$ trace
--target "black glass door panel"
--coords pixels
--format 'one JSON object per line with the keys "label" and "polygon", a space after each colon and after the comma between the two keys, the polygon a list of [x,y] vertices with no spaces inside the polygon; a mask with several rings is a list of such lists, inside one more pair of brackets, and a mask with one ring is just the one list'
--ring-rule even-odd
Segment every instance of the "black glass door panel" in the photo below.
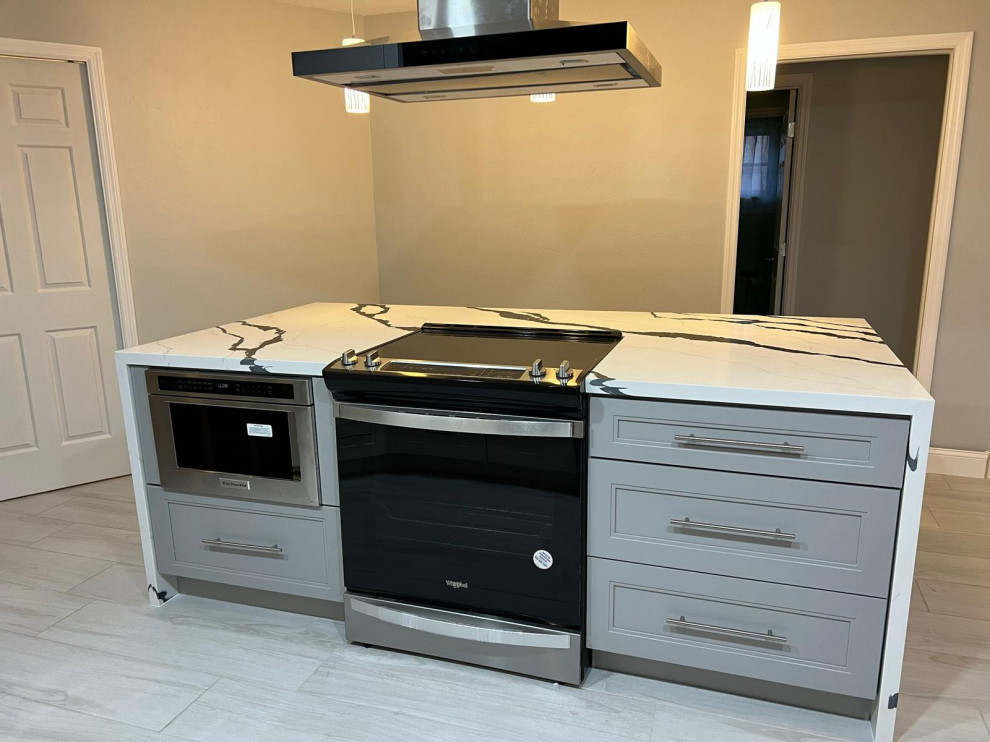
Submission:
{"label": "black glass door panel", "polygon": [[171,402],[168,406],[177,467],[286,480],[300,480],[298,463],[293,461],[293,412],[289,410],[273,410]]}
{"label": "black glass door panel", "polygon": [[[573,626],[581,625],[583,560],[581,463],[582,441],[568,438],[551,439],[434,432],[337,420],[345,583],[349,590]],[[541,570],[532,559],[540,549],[552,555],[553,565]]]}

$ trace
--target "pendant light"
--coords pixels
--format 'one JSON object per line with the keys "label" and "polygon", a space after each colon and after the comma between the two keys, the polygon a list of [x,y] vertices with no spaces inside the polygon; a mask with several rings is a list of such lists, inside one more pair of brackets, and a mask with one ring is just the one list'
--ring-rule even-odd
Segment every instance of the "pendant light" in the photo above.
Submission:
{"label": "pendant light", "polygon": [[[362,91],[349,88],[345,88],[345,111],[348,113],[365,114],[370,112],[370,95]],[[342,46],[349,46],[357,44],[365,43],[365,39],[361,38],[357,36],[354,10],[354,1],[350,0],[350,12],[352,27],[352,36],[342,39]]]}
{"label": "pendant light", "polygon": [[555,93],[539,93],[537,94],[532,94],[530,97],[531,102],[536,103],[551,103],[555,101],[556,97]]}
{"label": "pendant light", "polygon": [[751,6],[747,54],[746,91],[765,91],[774,89],[779,41],[779,32],[781,4],[774,0],[764,0]]}

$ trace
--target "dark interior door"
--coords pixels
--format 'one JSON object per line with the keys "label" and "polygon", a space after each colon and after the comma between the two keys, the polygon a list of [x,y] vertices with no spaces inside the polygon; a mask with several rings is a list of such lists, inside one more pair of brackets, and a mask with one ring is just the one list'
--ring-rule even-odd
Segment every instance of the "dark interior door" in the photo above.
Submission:
{"label": "dark interior door", "polygon": [[792,136],[796,102],[796,90],[783,90],[748,95],[740,203],[735,284],[734,314],[770,315],[781,314],[785,265],[788,200],[793,144]]}

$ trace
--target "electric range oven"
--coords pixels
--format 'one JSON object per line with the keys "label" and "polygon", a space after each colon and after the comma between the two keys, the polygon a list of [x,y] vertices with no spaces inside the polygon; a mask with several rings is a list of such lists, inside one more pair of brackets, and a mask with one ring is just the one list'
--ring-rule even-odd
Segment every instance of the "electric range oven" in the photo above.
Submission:
{"label": "electric range oven", "polygon": [[[334,400],[344,568],[346,628],[349,640],[451,658],[579,685],[584,667],[586,404],[579,385],[585,372],[616,343],[614,333],[428,326],[421,332],[366,352],[363,365],[347,353],[323,373]],[[544,366],[541,359],[550,358],[555,369]]]}

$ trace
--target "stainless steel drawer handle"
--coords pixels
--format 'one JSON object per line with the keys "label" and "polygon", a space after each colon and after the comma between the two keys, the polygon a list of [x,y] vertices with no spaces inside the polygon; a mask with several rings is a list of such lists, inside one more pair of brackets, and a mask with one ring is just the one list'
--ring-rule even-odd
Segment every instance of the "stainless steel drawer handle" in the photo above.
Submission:
{"label": "stainless steel drawer handle", "polygon": [[693,521],[687,518],[682,519],[670,519],[669,524],[674,527],[714,531],[772,539],[791,541],[796,540],[796,534],[782,532],[779,528],[772,531]]}
{"label": "stainless steel drawer handle", "polygon": [[702,447],[736,449],[778,452],[792,454],[802,454],[805,450],[805,446],[796,444],[764,442],[714,438],[679,434],[673,436],[675,442]]}
{"label": "stainless steel drawer handle", "polygon": [[270,553],[282,553],[283,549],[277,545],[270,546],[266,546],[226,541],[217,538],[215,539],[203,539],[202,544],[209,546],[220,547],[236,549],[255,552]]}
{"label": "stainless steel drawer handle", "polygon": [[679,619],[667,618],[666,623],[677,628],[683,628],[714,633],[718,633],[736,637],[764,641],[782,645],[788,641],[786,637],[773,634],[772,630],[768,630],[766,634],[738,629],[688,621],[682,615]]}

